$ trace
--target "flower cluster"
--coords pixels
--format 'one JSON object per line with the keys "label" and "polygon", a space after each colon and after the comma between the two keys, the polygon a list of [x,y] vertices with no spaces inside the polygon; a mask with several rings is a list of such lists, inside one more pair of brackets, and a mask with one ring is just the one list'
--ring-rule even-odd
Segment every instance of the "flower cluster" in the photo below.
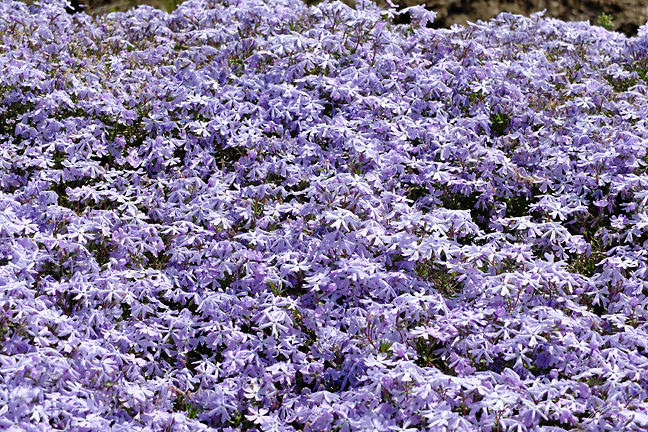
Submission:
{"label": "flower cluster", "polygon": [[[339,2],[309,7],[296,0],[190,0],[170,14],[148,7],[102,16],[65,13],[66,2],[47,0],[31,4],[1,0],[0,15],[0,427],[13,430],[132,431],[640,431],[648,428],[648,27],[634,39],[588,24],[503,14],[491,21],[437,30],[428,27],[435,14],[420,7],[384,10],[363,0],[353,9]],[[410,24],[394,24],[398,13],[409,13]]]}

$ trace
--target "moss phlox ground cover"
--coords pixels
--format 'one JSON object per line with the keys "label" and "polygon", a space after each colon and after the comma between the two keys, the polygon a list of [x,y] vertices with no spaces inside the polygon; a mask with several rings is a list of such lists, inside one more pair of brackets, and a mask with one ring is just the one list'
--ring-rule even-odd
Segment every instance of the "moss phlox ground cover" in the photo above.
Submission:
{"label": "moss phlox ground cover", "polygon": [[[102,16],[66,13],[64,1],[45,1],[31,5],[5,0],[0,3],[0,422],[4,430],[63,431],[640,431],[648,429],[648,221],[647,28],[633,39],[589,24],[503,14],[491,21],[437,30],[429,27],[435,14],[417,6],[401,12],[359,0],[355,9],[338,2],[309,7],[296,0],[188,0],[170,14],[148,7]],[[394,16],[408,12],[411,23],[395,25]]]}

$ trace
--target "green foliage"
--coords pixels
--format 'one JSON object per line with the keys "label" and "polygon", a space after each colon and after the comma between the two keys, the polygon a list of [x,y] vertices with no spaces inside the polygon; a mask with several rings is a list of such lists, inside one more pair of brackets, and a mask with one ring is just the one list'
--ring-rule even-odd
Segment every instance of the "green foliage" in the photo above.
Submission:
{"label": "green foliage", "polygon": [[197,407],[191,403],[188,399],[186,395],[181,393],[174,401],[174,412],[186,412],[188,417],[194,420],[202,410],[201,408]]}
{"label": "green foliage", "polygon": [[510,127],[511,120],[509,116],[500,112],[496,114],[491,114],[490,120],[491,122],[491,134],[498,137],[504,135],[505,131]]}
{"label": "green foliage", "polygon": [[245,412],[237,411],[231,414],[230,418],[227,423],[230,427],[237,428],[240,430],[249,430],[254,428],[255,424],[248,420],[245,416]]}
{"label": "green foliage", "polygon": [[175,11],[182,2],[182,0],[160,0],[162,1],[163,9],[168,13]]}
{"label": "green foliage", "polygon": [[613,18],[609,15],[608,15],[603,12],[601,12],[601,13],[598,17],[598,25],[610,31],[614,28]]}
{"label": "green foliage", "polygon": [[88,242],[86,246],[87,250],[91,253],[97,262],[97,263],[101,268],[108,263],[110,259],[110,255],[115,249],[114,245],[107,244],[106,239],[102,238]]}
{"label": "green foliage", "polygon": [[381,353],[385,353],[385,354],[389,352],[393,343],[390,341],[386,340],[382,340],[381,342],[380,340],[379,351]]}
{"label": "green foliage", "polygon": [[606,254],[600,250],[595,250],[588,254],[580,254],[574,258],[569,260],[569,264],[568,268],[571,272],[580,274],[587,277],[591,277],[598,273],[601,269],[598,263],[606,257]]}
{"label": "green foliage", "polygon": [[437,265],[430,261],[418,261],[416,269],[416,274],[422,279],[431,282],[440,293],[446,297],[451,297],[461,290],[461,283],[456,280],[456,273],[449,272],[448,270]]}
{"label": "green foliage", "polygon": [[448,366],[444,359],[441,358],[436,352],[444,348],[440,342],[432,340],[427,340],[423,338],[416,339],[414,347],[419,357],[416,361],[416,364],[421,367],[435,367],[447,374],[455,375],[454,371]]}
{"label": "green foliage", "polygon": [[412,186],[405,191],[405,197],[415,202],[419,199],[428,195],[429,193],[427,187],[423,186]]}

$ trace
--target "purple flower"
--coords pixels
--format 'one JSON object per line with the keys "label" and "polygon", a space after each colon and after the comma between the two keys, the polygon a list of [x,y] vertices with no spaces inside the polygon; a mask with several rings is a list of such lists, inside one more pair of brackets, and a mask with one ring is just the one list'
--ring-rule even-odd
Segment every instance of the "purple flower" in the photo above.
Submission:
{"label": "purple flower", "polygon": [[[85,430],[301,430],[538,429],[550,423],[591,430],[646,427],[645,349],[646,205],[646,92],[639,72],[645,68],[645,28],[635,40],[582,23],[503,14],[495,19],[447,29],[427,28],[436,14],[421,7],[383,10],[366,0],[351,8],[339,2],[309,7],[295,0],[187,1],[170,14],[147,7],[96,17],[63,13],[67,4],[56,0],[29,7],[17,2],[0,3],[0,31],[4,36],[0,66],[5,86],[0,107],[0,342],[0,420],[5,428]],[[395,25],[390,18],[399,13],[410,14],[411,24]]]}

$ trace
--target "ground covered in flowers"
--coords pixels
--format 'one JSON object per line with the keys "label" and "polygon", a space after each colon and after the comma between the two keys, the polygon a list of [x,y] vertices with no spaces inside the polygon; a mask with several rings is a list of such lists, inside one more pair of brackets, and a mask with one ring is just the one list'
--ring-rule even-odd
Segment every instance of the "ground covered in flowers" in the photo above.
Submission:
{"label": "ground covered in flowers", "polygon": [[435,31],[425,26],[435,15],[420,8],[410,9],[411,25],[393,25],[394,12],[361,1],[355,10],[336,2],[310,8],[295,0],[190,0],[170,15],[148,7],[105,16],[69,15],[57,0],[34,6],[2,0],[0,16],[0,428],[31,431],[463,431],[639,431],[648,428],[648,172],[647,29],[633,39],[587,24],[502,14],[491,22]]}

